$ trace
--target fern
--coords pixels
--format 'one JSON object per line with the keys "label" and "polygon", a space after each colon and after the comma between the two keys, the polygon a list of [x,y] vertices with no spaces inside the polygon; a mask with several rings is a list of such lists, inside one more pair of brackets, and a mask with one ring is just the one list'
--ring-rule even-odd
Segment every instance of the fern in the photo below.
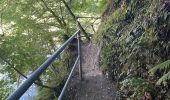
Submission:
{"label": "fern", "polygon": [[[153,75],[158,69],[163,70],[168,70],[166,69],[170,68],[170,60],[168,60],[164,62],[157,65],[153,68],[149,70],[149,73]],[[170,79],[170,70],[169,72],[163,75],[156,83],[156,85],[160,85],[161,83],[166,81]]]}
{"label": "fern", "polygon": [[168,73],[164,75],[157,81],[156,85],[160,85],[162,82],[166,82],[165,81],[170,79],[170,70]]}
{"label": "fern", "polygon": [[168,60],[164,62],[157,65],[151,69],[150,68],[149,73],[151,73],[153,75],[158,69],[162,70],[166,70],[166,69],[170,68],[170,60]]}

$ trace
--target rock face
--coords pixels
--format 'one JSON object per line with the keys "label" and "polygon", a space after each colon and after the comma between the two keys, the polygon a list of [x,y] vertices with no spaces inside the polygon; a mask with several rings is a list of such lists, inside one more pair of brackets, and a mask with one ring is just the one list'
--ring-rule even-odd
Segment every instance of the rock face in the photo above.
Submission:
{"label": "rock face", "polygon": [[[170,84],[170,78],[168,73],[170,73],[169,67],[167,69],[166,64],[168,67],[170,63],[162,63],[170,60],[170,55],[170,0],[151,0],[153,1],[145,0],[113,0],[113,6],[110,0],[107,2],[109,3],[104,13],[103,12],[103,17],[104,17],[96,35],[94,35],[97,43],[102,44],[101,48],[100,57],[100,66],[103,72],[107,74],[112,80],[118,81],[119,89],[121,93],[121,97],[125,99],[125,100],[129,99],[136,100],[170,100],[170,87],[169,82]],[[157,69],[154,73],[152,70],[156,67]],[[161,85],[156,83],[160,83],[161,80]],[[151,71],[153,74],[153,76],[151,75]]]}

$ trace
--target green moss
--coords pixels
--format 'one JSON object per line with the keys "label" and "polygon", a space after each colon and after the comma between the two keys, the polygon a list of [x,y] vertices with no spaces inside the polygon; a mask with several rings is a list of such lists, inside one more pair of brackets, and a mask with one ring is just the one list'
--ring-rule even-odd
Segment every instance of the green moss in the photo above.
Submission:
{"label": "green moss", "polygon": [[118,10],[117,8],[111,16],[112,20],[112,23],[118,23],[123,20],[124,20],[126,12],[126,9],[123,9],[119,8]]}
{"label": "green moss", "polygon": [[107,1],[105,0],[100,0],[98,5],[99,5],[100,8],[103,8],[107,3]]}
{"label": "green moss", "polygon": [[108,65],[110,64],[111,60],[111,59],[114,55],[114,54],[116,51],[112,48],[111,44],[103,48],[102,52],[101,53],[101,67],[102,71],[106,72],[104,71],[108,70]]}
{"label": "green moss", "polygon": [[116,9],[118,10],[114,10],[116,11],[110,16],[105,20],[107,21],[102,22],[98,29],[97,33],[96,34],[95,36],[94,34],[94,41],[95,43],[99,43],[100,41],[103,37],[103,35],[105,35],[109,33],[113,33],[108,35],[112,36],[114,34],[119,24],[119,22],[123,21],[125,17],[126,11],[127,10]]}
{"label": "green moss", "polygon": [[[108,72],[109,77],[123,81],[126,85],[122,91],[127,97],[126,91],[132,90],[132,94],[127,96],[131,99],[137,99],[144,96],[146,93],[150,94],[155,91],[154,82],[156,82],[156,78],[151,81],[147,71],[152,68],[153,64],[170,59],[169,53],[165,48],[169,48],[169,40],[166,36],[166,30],[169,30],[169,22],[164,20],[168,17],[166,17],[166,11],[160,11],[160,7],[159,2],[154,1],[142,0],[140,7],[137,7],[139,2],[135,0],[131,0],[130,6],[128,8],[134,15],[134,19],[129,22],[126,21],[126,10],[127,9],[123,10],[119,8],[113,10],[116,10],[103,22],[101,24],[97,33],[94,37],[96,42],[102,44],[100,56],[101,60],[100,65],[103,72]],[[125,85],[119,84],[121,88]],[[155,92],[155,97],[157,96]]]}
{"label": "green moss", "polygon": [[49,89],[45,88],[46,89],[39,89],[39,93],[36,97],[36,100],[57,100],[57,96],[56,98],[54,92],[55,94],[55,92]]}

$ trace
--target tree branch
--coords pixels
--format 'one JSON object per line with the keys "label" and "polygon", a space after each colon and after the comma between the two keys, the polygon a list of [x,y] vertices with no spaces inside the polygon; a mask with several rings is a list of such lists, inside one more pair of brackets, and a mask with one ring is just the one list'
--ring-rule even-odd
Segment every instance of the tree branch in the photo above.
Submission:
{"label": "tree branch", "polygon": [[2,36],[4,36],[3,26],[3,22],[2,17],[3,17],[3,13],[1,13],[0,20],[1,29],[2,33]]}
{"label": "tree branch", "polygon": [[65,0],[62,0],[62,1],[64,4],[70,15],[71,15],[73,19],[77,24],[80,29],[83,33],[87,39],[89,42],[90,40],[90,39],[87,33],[82,26],[78,20],[77,22],[77,18],[73,13],[68,5]]}
{"label": "tree branch", "polygon": [[61,1],[60,3],[60,9],[61,19],[64,25],[66,26],[66,23],[63,16],[63,10],[61,5]]}
{"label": "tree branch", "polygon": [[93,17],[87,16],[83,17],[81,16],[77,16],[77,18],[88,18],[97,19],[101,19],[101,17]]}
{"label": "tree branch", "polygon": [[61,26],[63,29],[65,25],[64,25],[60,19],[61,18],[57,15],[56,15],[54,11],[48,7],[46,2],[44,0],[40,0],[44,5],[48,11],[52,14]]}
{"label": "tree branch", "polygon": [[93,24],[91,26],[93,31],[94,31],[95,34],[96,32],[94,28]]}
{"label": "tree branch", "polygon": [[[26,76],[13,66],[13,64],[12,64],[3,57],[0,55],[0,59],[1,59],[10,66],[12,67],[10,68],[12,68],[19,74],[23,77],[27,79],[29,77]],[[34,83],[39,86],[46,88],[53,89],[54,91],[55,87],[51,87],[44,85],[39,82],[35,81]]]}

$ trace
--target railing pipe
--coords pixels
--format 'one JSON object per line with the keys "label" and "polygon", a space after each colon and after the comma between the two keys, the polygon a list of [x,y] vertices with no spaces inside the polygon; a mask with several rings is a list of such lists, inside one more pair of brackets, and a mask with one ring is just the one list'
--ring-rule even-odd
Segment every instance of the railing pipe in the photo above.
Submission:
{"label": "railing pipe", "polygon": [[7,100],[18,100],[28,89],[34,82],[34,81],[38,79],[39,77],[46,69],[59,55],[64,49],[73,39],[79,32],[80,34],[80,30],[79,30],[69,38],[58,50],[43,63],[38,69],[34,71],[30,77],[17,89],[14,93],[7,98]]}
{"label": "railing pipe", "polygon": [[71,78],[76,66],[77,66],[78,62],[79,62],[80,56],[78,56],[74,64],[70,73],[64,86],[61,92],[59,98],[58,96],[58,100],[62,100],[62,98],[68,85],[68,83],[69,83]]}
{"label": "railing pipe", "polygon": [[78,44],[78,55],[80,56],[79,65],[79,72],[80,80],[82,80],[82,68],[81,55],[81,38],[80,33],[77,34]]}

